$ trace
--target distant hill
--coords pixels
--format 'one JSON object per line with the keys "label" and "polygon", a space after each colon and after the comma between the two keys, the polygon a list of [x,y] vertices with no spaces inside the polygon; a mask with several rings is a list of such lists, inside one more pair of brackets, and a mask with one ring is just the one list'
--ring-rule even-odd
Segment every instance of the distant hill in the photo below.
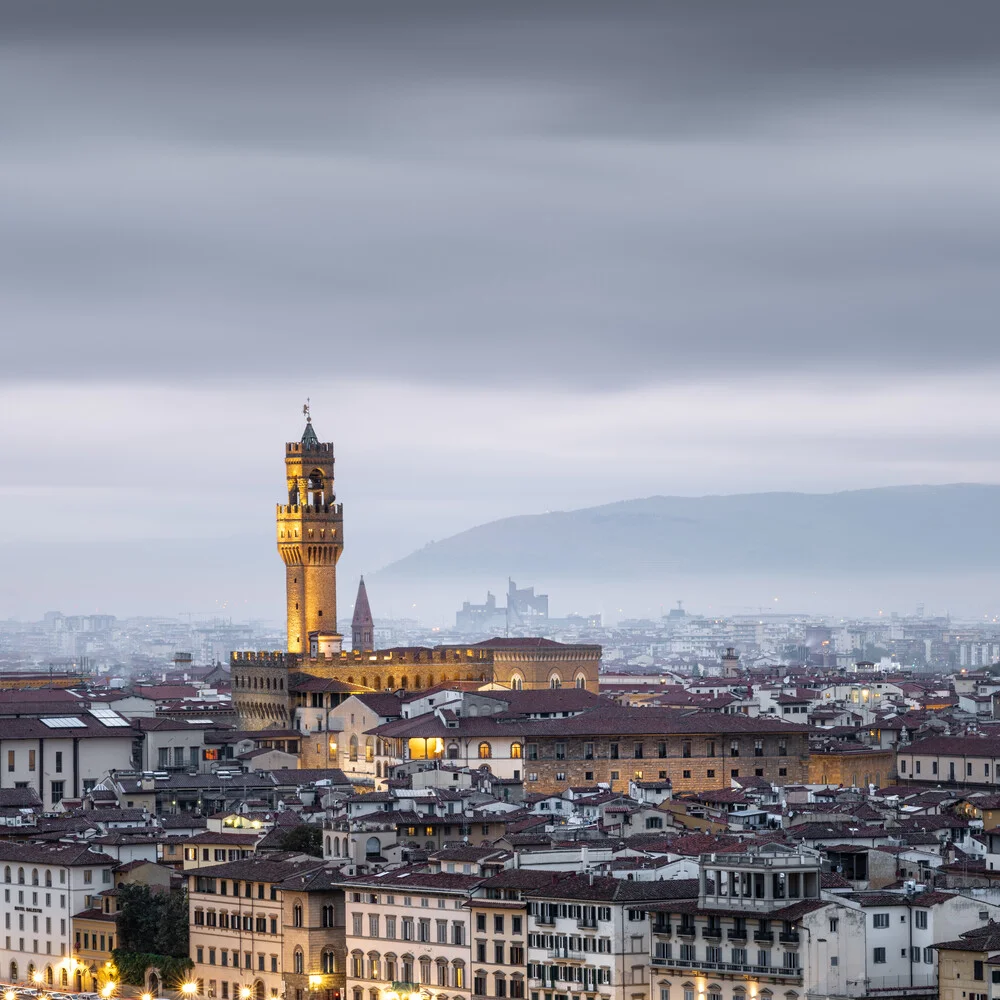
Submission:
{"label": "distant hill", "polygon": [[532,579],[563,577],[618,579],[662,576],[665,572],[724,575],[734,573],[881,574],[963,572],[1000,568],[1000,485],[960,485],[895,487],[824,494],[770,493],[695,497],[650,497],[572,511],[510,517],[482,525],[429,545],[384,568],[377,576],[388,582],[488,575],[501,579],[511,575]]}

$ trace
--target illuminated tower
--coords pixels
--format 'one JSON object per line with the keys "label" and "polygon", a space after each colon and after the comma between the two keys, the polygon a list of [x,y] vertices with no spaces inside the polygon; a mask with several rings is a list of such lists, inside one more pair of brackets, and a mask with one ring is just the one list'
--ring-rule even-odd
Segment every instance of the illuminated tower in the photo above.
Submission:
{"label": "illuminated tower", "polygon": [[309,653],[309,633],[337,634],[336,590],[336,565],[343,548],[342,528],[343,524],[342,505],[334,503],[334,451],[332,443],[320,443],[313,427],[308,404],[304,407],[307,423],[300,441],[287,443],[285,460],[288,496],[287,503],[277,505],[277,546],[286,567],[287,645],[290,653]]}
{"label": "illuminated tower", "polygon": [[352,650],[369,651],[374,650],[374,624],[363,576],[360,581],[354,609],[352,624]]}

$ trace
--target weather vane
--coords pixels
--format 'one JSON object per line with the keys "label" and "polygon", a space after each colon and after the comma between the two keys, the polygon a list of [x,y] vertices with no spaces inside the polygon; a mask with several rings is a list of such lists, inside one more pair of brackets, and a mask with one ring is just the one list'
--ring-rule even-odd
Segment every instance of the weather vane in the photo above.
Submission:
{"label": "weather vane", "polygon": [[308,422],[311,422],[310,405],[310,399],[308,396],[306,402],[303,407],[303,414],[306,415]]}

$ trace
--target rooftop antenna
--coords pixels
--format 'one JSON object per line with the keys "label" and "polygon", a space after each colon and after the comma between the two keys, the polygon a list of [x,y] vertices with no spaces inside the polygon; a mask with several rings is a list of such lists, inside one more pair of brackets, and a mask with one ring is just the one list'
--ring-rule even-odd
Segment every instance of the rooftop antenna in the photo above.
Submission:
{"label": "rooftop antenna", "polygon": [[311,422],[310,399],[308,396],[306,402],[303,407],[303,413],[307,418],[307,422]]}

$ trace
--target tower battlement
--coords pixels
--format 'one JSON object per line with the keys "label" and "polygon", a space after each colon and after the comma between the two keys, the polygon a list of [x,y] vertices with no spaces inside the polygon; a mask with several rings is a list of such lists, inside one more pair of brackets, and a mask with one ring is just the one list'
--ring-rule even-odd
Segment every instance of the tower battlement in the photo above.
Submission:
{"label": "tower battlement", "polygon": [[231,665],[246,667],[250,666],[291,668],[298,665],[300,657],[294,654],[290,654],[283,651],[233,651],[230,655]]}
{"label": "tower battlement", "polygon": [[333,454],[333,443],[318,443],[310,445],[299,442],[288,442],[286,445],[286,455],[319,455],[332,458]]}
{"label": "tower battlement", "polygon": [[276,511],[277,515],[294,516],[299,516],[307,514],[332,514],[342,519],[343,505],[336,503],[325,503],[323,504],[276,504]]}

